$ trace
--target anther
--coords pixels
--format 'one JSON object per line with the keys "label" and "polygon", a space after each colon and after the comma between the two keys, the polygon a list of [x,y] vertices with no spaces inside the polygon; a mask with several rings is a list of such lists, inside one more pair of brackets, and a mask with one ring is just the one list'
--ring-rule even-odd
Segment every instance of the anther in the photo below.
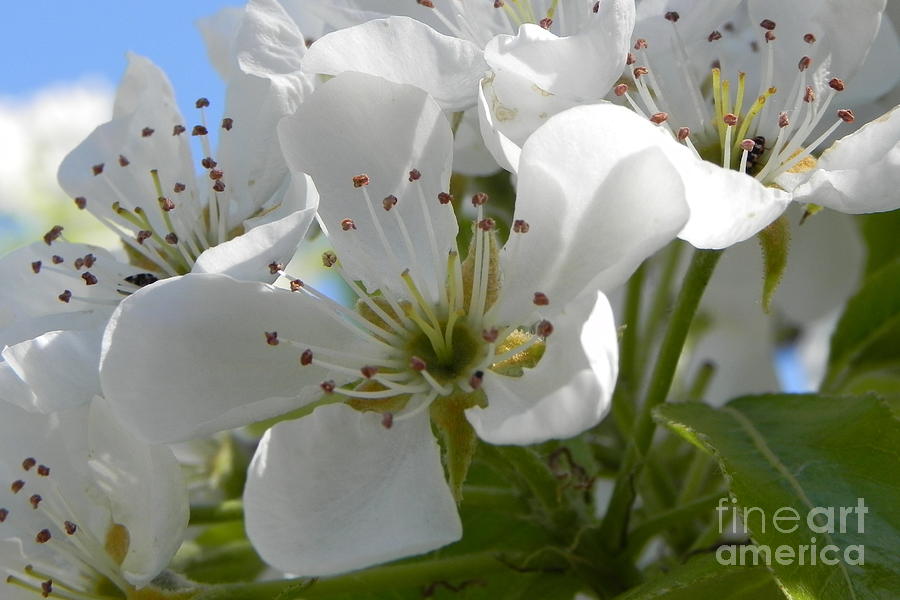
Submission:
{"label": "anther", "polygon": [[201,160],[201,165],[206,169],[212,169],[217,166],[218,163],[211,157],[206,157]]}
{"label": "anther", "polygon": [[354,188],[358,188],[366,186],[370,183],[370,177],[366,174],[362,174],[352,177]]}
{"label": "anther", "polygon": [[643,67],[638,67],[633,70],[633,74],[636,79],[640,78],[641,76],[646,75],[650,72],[649,71],[646,67],[641,66]]}
{"label": "anther", "polygon": [[279,272],[284,270],[284,265],[275,261],[271,262],[268,266],[270,274],[274,275],[279,273]]}
{"label": "anther", "polygon": [[389,211],[397,204],[398,200],[395,195],[392,194],[384,198],[383,203],[383,207],[385,211]]}
{"label": "anther", "polygon": [[480,388],[483,382],[483,378],[484,374],[482,370],[478,370],[471,376],[468,383],[472,389],[476,390]]}
{"label": "anther", "polygon": [[88,253],[82,259],[85,267],[90,268],[94,265],[96,261],[96,257],[92,253]]}
{"label": "anther", "polygon": [[43,544],[49,541],[52,537],[50,531],[47,529],[43,529],[37,533],[35,537],[35,541],[40,544]]}
{"label": "anther", "polygon": [[178,243],[179,239],[176,233],[172,232],[171,232],[167,234],[164,238],[167,243],[171,245],[175,245]]}
{"label": "anther", "polygon": [[136,234],[136,239],[139,244],[143,244],[144,241],[152,237],[152,232],[148,230],[141,230]]}
{"label": "anther", "polygon": [[539,292],[534,292],[533,303],[538,306],[545,306],[549,305],[549,299],[545,293]]}
{"label": "anther", "polygon": [[803,40],[808,44],[812,44],[816,42],[816,38],[812,33],[808,33],[803,36]]}
{"label": "anther", "polygon": [[48,477],[50,473],[50,468],[45,465],[41,464],[42,465],[38,465],[37,471],[38,475],[44,477]]}
{"label": "anther", "polygon": [[23,470],[28,471],[32,468],[37,464],[35,459],[30,457],[28,458],[27,458],[23,461],[22,466]]}
{"label": "anther", "polygon": [[290,288],[292,292],[296,292],[300,290],[304,285],[301,279],[295,279],[290,282]]}
{"label": "anther", "polygon": [[686,127],[680,127],[677,133],[677,139],[680,141],[684,141],[690,136],[691,132],[690,128]]}
{"label": "anther", "polygon": [[374,366],[370,366],[366,365],[360,369],[361,374],[367,379],[370,379],[376,375],[379,371],[378,367]]}
{"label": "anther", "polygon": [[798,69],[802,72],[806,70],[810,67],[811,63],[811,58],[807,56],[803,56],[800,60],[798,64]]}
{"label": "anther", "polygon": [[53,583],[52,579],[48,579],[48,580],[41,582],[42,597],[47,598],[53,591],[52,583]]}
{"label": "anther", "polygon": [[408,180],[409,182],[413,182],[419,180],[421,177],[421,173],[420,171],[416,169],[412,169],[411,171],[410,169],[408,176]]}
{"label": "anther", "polygon": [[64,260],[62,256],[57,255],[53,255],[51,258],[51,262],[54,264],[60,264],[65,261]]}
{"label": "anther", "polygon": [[74,262],[73,265],[74,266],[76,270],[80,270],[85,265],[83,257],[77,257]]}
{"label": "anther", "polygon": [[229,131],[233,128],[233,119],[231,118],[225,117],[227,118],[223,118],[221,125],[222,129]]}
{"label": "anther", "polygon": [[637,50],[648,49],[648,44],[645,38],[640,38],[638,39],[637,39],[634,45],[634,49]]}
{"label": "anther", "polygon": [[709,34],[708,38],[707,38],[709,42],[719,41],[722,37],[722,35],[718,30],[714,30]]}
{"label": "anther", "polygon": [[422,6],[428,8],[434,8],[434,4],[433,4],[432,0],[417,0],[417,3]]}
{"label": "anther", "polygon": [[760,22],[760,27],[769,31],[773,31],[776,27],[776,23],[769,19],[765,19]]}
{"label": "anther", "polygon": [[337,263],[337,256],[334,252],[329,250],[330,251],[325,251],[322,255],[322,263],[326,268],[330,268]]}
{"label": "anther", "polygon": [[845,87],[844,81],[838,78],[834,78],[829,81],[828,85],[833,89],[839,92],[844,91]]}
{"label": "anther", "polygon": [[84,210],[86,206],[87,202],[86,198],[84,197],[77,197],[73,200],[76,206],[79,210]]}
{"label": "anther", "polygon": [[855,116],[851,109],[841,109],[836,112],[841,120],[847,123],[851,123],[855,121]]}
{"label": "anther", "polygon": [[92,168],[92,172],[95,176],[99,175],[103,172],[104,168],[104,163],[98,163],[100,164],[93,165]]}
{"label": "anther", "polygon": [[70,521],[65,521],[64,526],[65,532],[70,536],[75,534],[77,530],[77,525]]}
{"label": "anther", "polygon": [[343,231],[353,230],[357,229],[354,221],[350,218],[346,218],[341,220],[340,224]]}
{"label": "anther", "polygon": [[411,356],[409,363],[410,368],[416,371],[424,371],[427,367],[427,363],[421,358],[417,356]]}
{"label": "anther", "polygon": [[756,142],[751,139],[745,139],[741,141],[740,146],[745,151],[749,152],[753,151],[756,146]]}
{"label": "anther", "polygon": [[95,285],[99,282],[96,276],[89,272],[84,272],[81,276],[87,286]]}
{"label": "anther", "polygon": [[526,233],[530,230],[530,226],[528,222],[521,219],[516,219],[513,224],[513,228],[512,228],[515,233]]}
{"label": "anther", "polygon": [[48,246],[52,244],[53,241],[57,240],[61,236],[64,229],[62,226],[54,225],[48,232],[43,235],[43,240]]}
{"label": "anther", "polygon": [[620,97],[627,93],[628,89],[628,84],[622,83],[615,86],[614,91],[616,96]]}
{"label": "anther", "polygon": [[628,52],[626,56],[626,65],[631,65],[635,63],[636,59],[634,55],[630,52]]}
{"label": "anther", "polygon": [[278,335],[276,331],[270,332],[264,332],[267,344],[271,346],[276,346],[279,344]]}
{"label": "anther", "polygon": [[185,132],[186,128],[182,125],[178,124],[173,127],[173,134],[171,135],[175,136],[179,135]]}
{"label": "anther", "polygon": [[790,126],[790,120],[786,112],[781,112],[778,117],[778,124],[780,128],[784,128]]}
{"label": "anther", "polygon": [[771,42],[775,40],[776,38],[775,34],[770,31],[767,31],[764,36],[767,42]]}
{"label": "anther", "polygon": [[23,480],[17,480],[12,483],[10,488],[13,493],[18,493],[25,485],[25,481]]}
{"label": "anther", "polygon": [[313,360],[313,352],[309,349],[305,349],[301,354],[299,361],[300,365],[307,366],[311,364]]}
{"label": "anther", "polygon": [[598,13],[599,11],[600,4],[599,0],[596,2],[595,2],[592,9],[593,13]]}
{"label": "anther", "polygon": [[551,335],[554,329],[552,324],[548,320],[543,320],[536,326],[536,333],[540,336],[545,338]]}
{"label": "anther", "polygon": [[811,103],[815,101],[816,97],[815,91],[812,86],[807,86],[806,89],[803,100],[807,103]]}
{"label": "anther", "polygon": [[121,167],[125,167],[129,165],[130,161],[125,156],[120,154],[118,158],[118,162]]}
{"label": "anther", "polygon": [[471,199],[472,206],[482,206],[488,201],[489,197],[488,195],[482,192],[480,192],[473,195]]}
{"label": "anther", "polygon": [[506,4],[502,1],[504,0],[495,0],[493,4],[494,8],[501,8]]}
{"label": "anther", "polygon": [[158,200],[161,209],[165,212],[169,212],[175,208],[175,204],[171,200],[166,197],[159,197]]}
{"label": "anther", "polygon": [[669,117],[667,113],[663,112],[655,113],[649,117],[650,121],[658,125],[663,123],[667,121]]}
{"label": "anther", "polygon": [[72,292],[69,290],[64,290],[64,292],[59,295],[58,298],[61,302],[67,303],[69,302],[72,296]]}
{"label": "anther", "polygon": [[29,499],[30,504],[32,505],[33,509],[37,509],[39,507],[41,500],[42,502],[42,497],[38,494],[33,494]]}
{"label": "anther", "polygon": [[680,17],[679,13],[675,11],[670,11],[665,13],[665,19],[669,21],[674,23],[678,21]]}
{"label": "anther", "polygon": [[383,413],[381,422],[382,426],[386,429],[391,429],[393,425],[394,418],[393,413],[387,412]]}
{"label": "anther", "polygon": [[441,204],[448,204],[452,202],[454,198],[451,194],[444,192],[440,192],[438,195],[438,199]]}
{"label": "anther", "polygon": [[217,181],[221,179],[224,175],[223,171],[218,169],[211,169],[209,172],[209,176],[211,180]]}
{"label": "anther", "polygon": [[224,192],[225,188],[225,186],[224,182],[220,179],[215,181],[215,183],[212,187],[213,190],[217,192]]}
{"label": "anther", "polygon": [[491,218],[485,218],[478,222],[477,227],[485,232],[493,230],[495,227],[495,221]]}
{"label": "anther", "polygon": [[553,21],[551,18],[545,17],[539,21],[539,26],[545,30],[549,30],[552,25]]}
{"label": "anther", "polygon": [[9,514],[8,510],[4,508],[0,508],[0,523],[6,522],[5,521]]}
{"label": "anther", "polygon": [[178,182],[176,182],[173,187],[174,194],[175,193],[179,193],[183,192],[186,188],[186,185],[182,183]]}
{"label": "anther", "polygon": [[738,120],[738,117],[732,113],[726,113],[723,118],[724,123],[729,126],[733,126],[737,124]]}
{"label": "anther", "polygon": [[499,330],[495,327],[491,327],[490,329],[486,329],[482,331],[482,339],[488,343],[492,343],[496,341],[499,335]]}
{"label": "anther", "polygon": [[142,137],[149,137],[153,134],[155,130],[149,127],[146,127],[142,129],[141,133]]}
{"label": "anther", "polygon": [[326,394],[330,394],[334,392],[335,386],[335,382],[331,380],[328,380],[321,382],[320,387]]}
{"label": "anther", "polygon": [[204,97],[200,97],[202,98],[197,99],[195,103],[195,107],[199,109],[207,107],[211,104],[210,103],[208,99]]}
{"label": "anther", "polygon": [[208,134],[207,128],[201,125],[195,125],[192,130],[192,136],[204,136]]}
{"label": "anther", "polygon": [[31,263],[32,271],[36,274],[40,273],[42,262],[40,261],[34,261]]}

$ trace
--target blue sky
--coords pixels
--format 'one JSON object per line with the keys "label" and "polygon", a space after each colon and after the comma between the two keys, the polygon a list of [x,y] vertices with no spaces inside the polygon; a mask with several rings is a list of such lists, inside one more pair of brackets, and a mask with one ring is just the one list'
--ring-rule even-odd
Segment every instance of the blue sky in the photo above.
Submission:
{"label": "blue sky", "polygon": [[221,108],[223,86],[208,62],[202,40],[194,24],[199,17],[211,14],[225,6],[242,4],[241,0],[155,0],[151,2],[99,0],[30,0],[23,2],[6,2],[0,32],[0,96],[27,97],[42,87],[58,82],[69,82],[100,76],[111,84],[117,83],[125,67],[125,53],[130,50],[149,57],[164,69],[172,80],[183,112],[191,115],[194,100],[202,95],[208,97]]}

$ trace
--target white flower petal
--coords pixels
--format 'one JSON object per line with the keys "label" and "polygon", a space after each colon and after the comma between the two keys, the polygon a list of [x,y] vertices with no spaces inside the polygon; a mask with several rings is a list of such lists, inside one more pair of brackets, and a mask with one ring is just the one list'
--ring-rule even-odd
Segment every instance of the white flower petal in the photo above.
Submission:
{"label": "white flower petal", "polygon": [[224,80],[228,80],[232,73],[234,66],[233,45],[246,9],[233,6],[228,6],[209,16],[198,19],[196,25],[202,35],[207,52],[207,56],[219,75]]}
{"label": "white flower petal", "polygon": [[807,182],[799,186],[794,192],[795,201],[810,202],[850,214],[888,211],[900,208],[900,197],[897,193],[900,182],[900,107],[896,107],[888,113],[838,141],[823,153]]}
{"label": "white flower petal", "polygon": [[478,82],[487,70],[480,48],[471,42],[441,34],[421,22],[405,17],[391,17],[376,20],[328,34],[314,43],[303,60],[303,69],[308,72],[337,75],[346,71],[362,72],[379,76],[394,82],[414,85],[427,91],[446,110],[462,110],[475,104]]}
{"label": "white flower petal", "polygon": [[606,117],[637,117],[627,110],[606,105],[576,107],[553,118],[530,138],[524,147],[519,172],[518,193],[514,218],[526,221],[530,227],[529,233],[512,233],[501,254],[502,294],[492,313],[496,323],[517,323],[536,308],[533,303],[534,293],[540,292],[548,296],[551,309],[559,310],[588,287],[610,291],[624,282],[643,260],[672,240],[685,223],[688,213],[681,181],[671,162],[648,141],[643,148],[619,148],[616,133],[607,138]]}
{"label": "white flower petal", "polygon": [[[322,394],[319,383],[332,378],[340,384],[354,377],[346,374],[332,374],[328,369],[313,365],[301,367],[297,361],[304,348],[291,346],[290,341],[371,356],[380,351],[339,322],[332,309],[300,292],[296,293],[253,282],[240,282],[221,275],[191,274],[183,277],[166,279],[144,289],[124,300],[112,317],[104,339],[101,361],[101,381],[105,394],[120,419],[149,441],[179,441],[273,417],[318,399]],[[280,345],[267,345],[264,332],[279,332]]]}
{"label": "white flower petal", "polygon": [[48,412],[65,409],[90,402],[100,391],[100,383],[98,375],[102,328],[98,327],[84,331],[53,331],[3,349],[2,357],[23,383],[29,386],[33,399],[33,410]]}
{"label": "white flower petal", "polygon": [[443,472],[438,448],[426,412],[385,429],[378,414],[362,414],[342,404],[322,406],[303,419],[279,423],[266,433],[250,466],[244,500],[248,536],[265,561],[282,571],[311,576],[333,575],[436,549],[462,537],[460,520]]}
{"label": "white flower petal", "polygon": [[107,494],[112,521],[128,528],[130,542],[128,551],[121,566],[124,575],[132,584],[139,585],[147,583],[167,566],[182,542],[189,516],[188,493],[180,467],[169,447],[143,444],[115,420],[105,399],[98,397],[91,404],[88,434],[90,451],[89,463],[97,486]]}
{"label": "white flower petal", "polygon": [[454,136],[453,171],[462,174],[472,176],[483,176],[490,175],[498,171],[500,167],[486,147],[481,133],[477,109],[473,108],[465,111]]}
{"label": "white flower petal", "polygon": [[487,408],[471,408],[465,414],[481,439],[496,444],[535,444],[551,439],[564,439],[578,434],[596,425],[608,411],[618,371],[618,350],[617,331],[609,302],[602,293],[588,292],[568,305],[553,321],[554,331],[546,340],[546,351],[535,368],[526,370],[521,377],[508,377],[487,371],[482,385],[488,400]]}
{"label": "white flower petal", "polygon": [[296,24],[290,17],[280,3],[275,0],[250,0],[247,5],[245,15],[237,32],[234,44],[236,58],[242,72],[263,77],[276,73],[285,74],[300,71],[300,63],[306,51],[306,42]]}
{"label": "white flower petal", "polygon": [[[436,300],[446,272],[447,254],[455,245],[457,223],[451,207],[438,202],[438,193],[448,192],[453,142],[449,125],[439,106],[422,90],[365,74],[348,72],[327,82],[301,106],[296,114],[283,120],[279,126],[279,135],[288,165],[311,176],[320,195],[319,213],[328,230],[339,260],[354,279],[363,280],[370,289],[386,287],[401,295],[408,295],[400,274],[408,268],[426,298]],[[355,189],[353,178],[364,173],[369,176],[370,185]],[[383,200],[390,194],[399,199],[390,211],[383,209]],[[351,219],[356,229],[342,229],[344,219]],[[413,168],[421,173],[419,181],[409,181]],[[313,145],[303,140],[317,140]]]}
{"label": "white flower petal", "polygon": [[525,24],[520,27],[517,36],[498,35],[485,46],[485,60],[495,70],[504,70],[515,74],[551,93],[563,95],[571,99],[595,100],[606,94],[621,74],[624,67],[635,19],[634,0],[604,0],[597,13],[589,13],[588,19],[573,36],[559,37],[536,24]]}
{"label": "white flower petal", "polygon": [[259,226],[231,240],[206,250],[198,258],[192,270],[193,273],[217,273],[230,276],[236,279],[270,282],[275,280],[268,267],[270,263],[286,264],[294,255],[300,242],[303,240],[314,217],[316,208],[314,206],[293,213],[279,220]]}

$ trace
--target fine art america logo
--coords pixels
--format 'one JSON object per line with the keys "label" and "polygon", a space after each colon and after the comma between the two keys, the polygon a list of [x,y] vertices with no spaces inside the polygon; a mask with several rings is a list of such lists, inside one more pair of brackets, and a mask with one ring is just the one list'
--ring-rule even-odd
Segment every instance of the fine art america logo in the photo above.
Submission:
{"label": "fine art america logo", "polygon": [[823,507],[811,507],[805,513],[789,506],[779,508],[769,515],[760,507],[737,507],[735,498],[722,498],[716,508],[719,532],[738,533],[749,535],[749,531],[755,532],[757,540],[767,533],[793,534],[805,526],[811,534],[808,543],[793,545],[785,544],[773,547],[765,544],[727,544],[719,546],[716,551],[716,560],[723,565],[813,565],[819,564],[835,565],[841,562],[847,565],[861,566],[865,564],[865,548],[863,544],[840,546],[834,543],[833,534],[863,534],[865,530],[865,516],[869,510],[862,498],[858,498],[856,506]]}

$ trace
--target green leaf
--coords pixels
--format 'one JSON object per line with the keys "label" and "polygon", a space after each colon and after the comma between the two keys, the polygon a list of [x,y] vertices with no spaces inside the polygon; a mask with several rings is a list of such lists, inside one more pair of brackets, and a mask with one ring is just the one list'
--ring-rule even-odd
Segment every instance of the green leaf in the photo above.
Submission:
{"label": "green leaf", "polygon": [[[770,566],[789,598],[807,600],[896,598],[900,587],[900,511],[896,510],[900,492],[900,471],[897,467],[900,444],[900,423],[888,402],[874,396],[770,395],[738,399],[719,409],[699,404],[662,405],[655,417],[693,443],[714,454],[729,484],[752,538],[757,545],[768,547],[773,555]],[[838,564],[824,564],[819,553],[815,565],[809,559],[813,537],[818,551],[833,544],[837,549]],[[795,560],[788,560],[785,553],[779,563],[776,549],[783,546],[793,550]],[[830,561],[836,554],[828,549],[824,557]],[[867,510],[855,510],[861,500]],[[800,552],[805,552],[804,564],[800,565]],[[747,552],[744,559],[751,560],[754,552]],[[829,527],[830,509],[835,514]],[[855,564],[862,555],[865,564]]]}
{"label": "green leaf", "polygon": [[822,389],[826,391],[839,391],[853,371],[873,368],[900,358],[900,344],[895,343],[900,329],[900,257],[887,264],[867,278],[855,296],[850,299],[832,337],[828,369]]}
{"label": "green leaf", "polygon": [[897,241],[897,233],[900,229],[900,211],[893,211],[889,212],[857,216],[863,238],[866,244],[868,252],[866,267],[866,275],[872,274],[887,264],[900,257],[900,245]]}
{"label": "green leaf", "polygon": [[790,244],[790,225],[787,217],[782,215],[757,235],[763,253],[764,273],[764,279],[762,301],[764,312],[769,312],[772,299],[780,284],[787,267]]}
{"label": "green leaf", "polygon": [[615,598],[615,600],[689,600],[721,598],[731,600],[784,600],[784,596],[777,586],[770,572],[764,567],[725,566],[718,563],[713,554],[705,554],[693,558],[683,565],[677,566],[664,575],[651,580]]}

